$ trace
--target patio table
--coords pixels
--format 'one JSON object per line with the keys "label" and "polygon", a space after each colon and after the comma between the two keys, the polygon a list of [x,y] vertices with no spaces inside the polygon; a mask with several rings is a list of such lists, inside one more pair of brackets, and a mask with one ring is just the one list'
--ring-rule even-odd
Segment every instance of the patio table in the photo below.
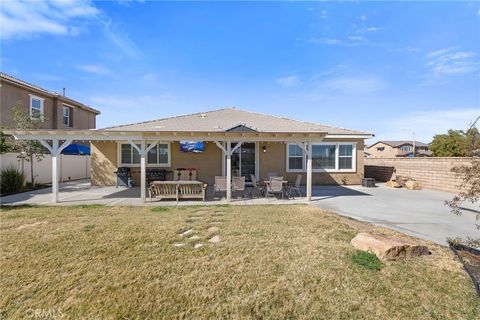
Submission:
{"label": "patio table", "polygon": [[[286,180],[282,180],[282,189],[283,189],[282,193],[286,196],[287,196],[287,199],[289,199],[289,197],[285,189],[285,186],[290,182]],[[269,183],[270,185],[270,180],[263,180],[263,182],[268,189]]]}

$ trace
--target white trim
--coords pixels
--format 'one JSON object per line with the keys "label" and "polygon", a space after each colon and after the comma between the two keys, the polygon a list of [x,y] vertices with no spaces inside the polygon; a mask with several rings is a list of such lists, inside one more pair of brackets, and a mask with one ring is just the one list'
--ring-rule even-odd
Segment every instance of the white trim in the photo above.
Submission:
{"label": "white trim", "polygon": [[[320,145],[335,145],[335,169],[318,169],[312,168],[312,172],[317,173],[325,172],[326,173],[355,173],[357,170],[357,142],[326,142],[323,141],[319,142],[314,142],[310,143],[310,147],[312,147],[312,153],[313,151],[313,146]],[[339,169],[339,145],[352,145],[352,169]],[[299,143],[286,143],[286,173],[302,173],[307,172],[306,163],[307,156],[305,150],[303,153],[303,169],[289,169],[289,161],[288,149],[289,145],[299,145]]]}
{"label": "white trim", "polygon": [[325,137],[326,139],[330,138],[335,139],[339,139],[343,138],[350,139],[366,139],[371,138],[375,136],[374,134],[359,134],[357,135],[353,134],[347,135],[335,134],[329,135],[331,134],[327,134]]}
{"label": "white trim", "polygon": [[[137,144],[142,142],[140,141],[130,140],[126,141],[116,141],[117,143],[117,161],[118,167],[128,167],[133,168],[140,167],[140,163],[137,163],[125,164],[121,162],[121,145],[124,144],[128,144],[131,142],[136,145]],[[166,167],[171,167],[171,143],[169,142],[160,141],[156,141],[156,144],[167,144],[168,148],[168,163],[166,164],[152,164],[148,163],[148,151],[146,151],[146,167],[163,167],[168,168]],[[140,149],[140,148],[137,149],[137,146],[135,146],[140,156],[141,158]],[[150,147],[154,148],[151,146],[155,143],[150,143],[149,147]],[[150,142],[146,141],[145,141],[147,145]]]}
{"label": "white trim", "polygon": [[29,112],[30,116],[33,116],[32,111],[32,105],[33,99],[41,101],[40,102],[40,116],[43,120],[44,114],[44,101],[45,99],[35,95],[31,94],[29,94],[30,98]]}
{"label": "white trim", "polygon": [[[70,113],[72,108],[70,106],[63,104],[62,107],[62,124],[63,126],[72,127],[72,124],[70,122]],[[66,110],[68,111],[67,120],[68,118],[67,124],[64,123],[65,113],[64,115],[64,110]]]}
{"label": "white trim", "polygon": [[255,179],[259,180],[259,167],[260,163],[259,150],[259,142],[255,142]]}

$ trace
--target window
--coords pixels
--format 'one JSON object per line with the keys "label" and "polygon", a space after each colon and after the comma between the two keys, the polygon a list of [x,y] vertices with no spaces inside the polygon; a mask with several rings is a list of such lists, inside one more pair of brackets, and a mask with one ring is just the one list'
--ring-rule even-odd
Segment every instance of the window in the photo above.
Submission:
{"label": "window", "polygon": [[[159,143],[149,150],[146,158],[147,166],[170,166],[170,147],[168,143]],[[140,164],[140,155],[136,148],[132,147],[129,143],[124,143],[120,145],[119,151],[120,165],[127,165],[135,166]],[[138,148],[140,148],[140,144],[137,144]]]}
{"label": "window", "polygon": [[379,151],[384,151],[385,147],[377,147],[376,150]]}
{"label": "window", "polygon": [[43,117],[43,111],[44,99],[36,96],[30,95],[30,116],[34,118],[39,118]]}
{"label": "window", "polygon": [[[341,171],[351,172],[356,170],[356,143],[312,143],[312,170],[316,172],[343,172]],[[287,144],[287,172],[298,171],[304,172],[306,169],[306,159],[307,157],[302,148],[295,144]]]}
{"label": "window", "polygon": [[345,169],[352,169],[353,167],[353,146],[351,145],[339,145],[339,168],[340,170]]}
{"label": "window", "polygon": [[62,111],[62,121],[64,126],[72,127],[71,118],[71,108],[67,106],[63,106]]}
{"label": "window", "polygon": [[401,150],[404,151],[408,151],[406,152],[410,151],[410,146],[406,145],[405,146],[401,146]]}
{"label": "window", "polygon": [[303,170],[304,168],[304,158],[305,160],[303,149],[299,146],[296,144],[289,144],[288,147],[288,170]]}
{"label": "window", "polygon": [[312,145],[312,169],[335,169],[335,159],[336,145]]}

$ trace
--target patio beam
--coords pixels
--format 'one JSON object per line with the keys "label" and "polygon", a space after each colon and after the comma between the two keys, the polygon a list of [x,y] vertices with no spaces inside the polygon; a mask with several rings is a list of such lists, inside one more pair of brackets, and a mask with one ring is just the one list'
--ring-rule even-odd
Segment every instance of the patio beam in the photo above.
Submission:
{"label": "patio beam", "polygon": [[231,156],[232,152],[231,147],[231,141],[226,141],[226,164],[227,170],[226,174],[227,178],[226,187],[226,194],[227,202],[231,202]]}
{"label": "patio beam", "polygon": [[141,143],[140,153],[141,175],[140,179],[141,197],[142,201],[145,202],[146,200],[146,149],[146,144],[145,140],[142,140]]}

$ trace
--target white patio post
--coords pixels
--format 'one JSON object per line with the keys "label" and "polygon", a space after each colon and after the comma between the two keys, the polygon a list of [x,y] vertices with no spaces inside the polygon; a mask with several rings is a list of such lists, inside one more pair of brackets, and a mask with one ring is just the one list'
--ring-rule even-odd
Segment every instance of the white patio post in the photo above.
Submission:
{"label": "white patio post", "polygon": [[141,143],[140,153],[141,173],[140,177],[141,181],[140,183],[141,191],[141,197],[143,202],[147,201],[146,200],[146,149],[145,140],[142,140]]}
{"label": "white patio post", "polygon": [[57,167],[58,161],[57,157],[58,149],[58,140],[53,138],[52,143],[51,153],[52,169],[52,202],[57,204],[58,200],[58,165]]}
{"label": "white patio post", "polygon": [[226,162],[227,178],[226,193],[227,201],[230,202],[231,200],[231,153],[232,155],[231,146],[231,141],[227,141],[226,144]]}
{"label": "white patio post", "polygon": [[306,143],[307,161],[307,201],[311,201],[312,193],[312,146],[310,141]]}
{"label": "white patio post", "polygon": [[59,139],[52,139],[52,143],[51,145],[44,140],[38,140],[45,148],[49,150],[51,154],[52,168],[52,203],[58,203],[58,193],[59,187],[58,180],[58,156],[62,151],[66,147],[73,141],[71,140],[67,140],[59,147]]}

